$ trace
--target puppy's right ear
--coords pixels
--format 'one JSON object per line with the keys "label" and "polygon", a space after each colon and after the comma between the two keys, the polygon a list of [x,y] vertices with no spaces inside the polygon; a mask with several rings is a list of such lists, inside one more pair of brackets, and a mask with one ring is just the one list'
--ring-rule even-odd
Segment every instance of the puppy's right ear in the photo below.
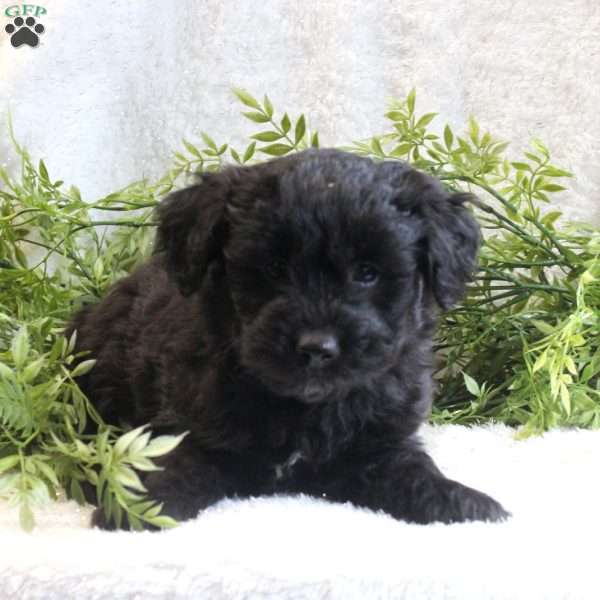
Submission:
{"label": "puppy's right ear", "polygon": [[170,195],[159,204],[157,211],[159,222],[156,241],[156,250],[165,252],[169,274],[174,277],[183,295],[189,295],[199,288],[209,265],[214,261],[222,259],[222,251],[227,235],[227,228],[225,218],[225,206],[230,189],[229,179],[225,173],[205,174],[201,183],[181,190]]}

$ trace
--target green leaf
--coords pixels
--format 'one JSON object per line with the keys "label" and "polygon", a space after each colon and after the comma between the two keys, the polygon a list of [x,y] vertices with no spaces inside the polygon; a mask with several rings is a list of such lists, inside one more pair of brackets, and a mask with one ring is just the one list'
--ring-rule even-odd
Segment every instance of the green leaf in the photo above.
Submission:
{"label": "green leaf", "polygon": [[149,521],[151,524],[163,529],[173,528],[177,526],[178,522],[172,518],[165,515],[161,515],[153,518]]}
{"label": "green leaf", "polygon": [[244,154],[243,161],[245,163],[249,161],[253,156],[255,151],[256,143],[252,142],[247,148]]}
{"label": "green leaf", "polygon": [[19,518],[20,524],[23,530],[27,532],[31,532],[35,526],[35,521],[33,513],[27,501],[22,501],[19,507]]}
{"label": "green leaf", "polygon": [[284,155],[288,153],[294,149],[292,145],[276,143],[259,149],[259,151],[272,156],[280,156]]}
{"label": "green leaf", "polygon": [[131,468],[125,465],[121,465],[115,469],[114,476],[117,481],[122,485],[128,488],[142,492],[146,492],[147,491],[136,472]]}
{"label": "green leaf", "polygon": [[69,196],[71,196],[75,202],[82,202],[82,199],[81,194],[79,188],[73,185],[71,185],[68,192]]}
{"label": "green leaf", "polygon": [[285,113],[281,121],[281,126],[284,133],[284,135],[288,133],[291,127],[291,122],[287,113]]}
{"label": "green leaf", "polygon": [[83,505],[86,503],[85,495],[84,494],[81,485],[75,478],[71,479],[69,486],[70,497],[74,499],[78,504]]}
{"label": "green leaf", "polygon": [[417,89],[413,88],[412,89],[409,93],[406,100],[406,104],[410,115],[414,114],[415,105],[416,99],[416,90]]}
{"label": "green leaf", "polygon": [[159,513],[163,505],[162,503],[158,503],[155,501],[148,500],[146,501],[142,501],[134,504],[130,507],[133,513],[147,515],[149,511],[156,507],[160,508],[159,509]]}
{"label": "green leaf", "polygon": [[8,188],[12,187],[11,181],[8,175],[8,174],[4,168],[0,166],[0,178]]}
{"label": "green leaf", "polygon": [[573,375],[577,375],[578,371],[575,364],[573,360],[570,356],[565,356],[564,359],[564,363],[568,371]]}
{"label": "green leaf", "polygon": [[583,336],[579,334],[576,334],[571,336],[570,340],[570,344],[574,347],[578,347],[583,346],[586,344],[586,340]]}
{"label": "green leaf", "polygon": [[539,170],[539,174],[549,177],[573,177],[573,173],[569,171],[557,168],[550,165],[548,165]]}
{"label": "green leaf", "polygon": [[495,155],[499,155],[503,153],[507,148],[510,144],[510,142],[497,142],[490,148],[491,152]]}
{"label": "green leaf", "polygon": [[400,157],[404,156],[408,154],[412,147],[412,144],[408,143],[402,143],[395,147],[390,153],[390,155],[396,157]]}
{"label": "green leaf", "polygon": [[584,369],[581,376],[581,381],[586,384],[591,378],[600,373],[600,347],[598,347],[595,352],[591,360],[588,364]]}
{"label": "green leaf", "polygon": [[446,125],[444,129],[444,141],[447,149],[449,150],[452,148],[452,144],[454,139],[454,136],[449,126],[450,125]]}
{"label": "green leaf", "polygon": [[443,162],[439,154],[435,151],[431,149],[427,149],[427,154],[436,161],[441,162]]}
{"label": "green leaf", "polygon": [[117,455],[123,455],[134,441],[134,440],[142,435],[147,427],[147,425],[143,425],[133,429],[120,436],[116,442],[114,446],[114,450]]}
{"label": "green leaf", "polygon": [[9,378],[14,378],[15,374],[14,372],[9,366],[2,362],[0,362],[0,378],[4,379]]}
{"label": "green leaf", "polygon": [[295,131],[295,145],[298,145],[304,137],[306,130],[305,118],[304,115],[301,115],[298,120],[296,124]]}
{"label": "green leaf", "polygon": [[98,477],[98,473],[92,469],[84,469],[85,475],[87,480],[93,485],[98,485],[99,478]]}
{"label": "green leaf", "polygon": [[535,138],[534,138],[531,143],[533,147],[545,157],[548,158],[549,156],[549,152],[547,148],[539,139]]}
{"label": "green leaf", "polygon": [[41,357],[34,361],[29,364],[23,369],[22,378],[25,383],[29,383],[33,381],[38,375],[41,369],[45,362],[45,357]]}
{"label": "green leaf", "polygon": [[104,269],[104,265],[101,257],[98,257],[94,262],[92,270],[94,277],[97,281],[101,279],[103,274]]}
{"label": "green leaf", "polygon": [[253,112],[243,112],[242,115],[248,119],[254,122],[259,123],[267,123],[270,121],[269,117],[261,113]]}
{"label": "green leaf", "polygon": [[8,471],[18,465],[20,461],[20,457],[17,453],[16,455],[11,455],[0,459],[0,474],[4,473],[4,472]]}
{"label": "green leaf", "polygon": [[542,164],[543,161],[536,155],[530,152],[524,152],[524,155],[531,160],[539,164]]}
{"label": "green leaf", "polygon": [[463,377],[467,390],[474,396],[478,397],[480,394],[480,388],[476,381],[469,375],[465,372],[463,372]]}
{"label": "green leaf", "polygon": [[178,152],[175,152],[174,155],[177,161],[185,163],[189,162],[188,161],[188,159],[182,154]]}
{"label": "green leaf", "polygon": [[571,412],[571,402],[569,390],[565,384],[560,384],[560,397],[561,403],[565,410],[568,416]]}
{"label": "green leaf", "polygon": [[557,184],[547,183],[540,186],[539,189],[546,191],[553,192],[557,192],[566,190],[566,188]]}
{"label": "green leaf", "polygon": [[264,108],[266,113],[269,117],[270,118],[273,116],[274,110],[273,106],[270,100],[266,94],[265,94],[263,102]]}
{"label": "green leaf", "polygon": [[204,132],[201,132],[201,136],[205,144],[212,150],[218,153],[219,151],[215,142],[209,135]]}
{"label": "green leaf", "polygon": [[247,91],[241,88],[234,88],[233,92],[242,103],[247,106],[258,110],[262,112],[262,108],[259,102]]}
{"label": "green leaf", "polygon": [[547,350],[546,350],[539,355],[534,364],[532,369],[532,373],[534,373],[538,371],[543,368],[546,364],[547,362],[548,354]]}
{"label": "green leaf", "polygon": [[552,335],[555,331],[555,327],[543,321],[535,319],[532,319],[531,322],[539,331],[546,335]]}
{"label": "green leaf", "polygon": [[151,431],[146,431],[142,434],[137,436],[130,444],[128,448],[128,452],[129,458],[138,454],[148,445],[151,435]]}
{"label": "green leaf", "polygon": [[144,519],[151,519],[159,515],[163,507],[163,503],[154,503],[143,511],[143,515]]}
{"label": "green leaf", "polygon": [[258,133],[251,136],[252,139],[263,142],[272,142],[280,139],[284,136],[281,133],[273,131],[267,131]]}
{"label": "green leaf", "polygon": [[471,116],[469,119],[469,135],[473,144],[477,147],[479,144],[479,126],[476,120]]}
{"label": "green leaf", "polygon": [[311,147],[319,148],[319,141],[318,132],[314,132],[311,138]]}
{"label": "green leaf", "polygon": [[137,531],[141,531],[143,528],[141,522],[135,515],[131,513],[127,513],[127,519],[129,523],[132,530]]}
{"label": "green leaf", "polygon": [[558,219],[562,216],[562,212],[558,211],[552,211],[545,214],[541,219],[541,223],[548,227],[552,227],[556,221]]}
{"label": "green leaf", "polygon": [[406,120],[409,116],[407,115],[401,111],[390,111],[385,114],[385,117],[395,122],[400,121]]}
{"label": "green leaf", "polygon": [[426,113],[418,120],[415,126],[415,128],[424,128],[436,117],[438,113]]}
{"label": "green leaf", "polygon": [[76,343],[77,339],[77,330],[74,330],[69,339],[67,344],[64,344],[64,351],[61,356],[64,356],[69,355],[73,353]]}
{"label": "green leaf", "polygon": [[49,481],[57,488],[60,486],[55,470],[43,461],[39,459],[35,461],[36,469]]}
{"label": "green leaf", "polygon": [[150,460],[141,456],[129,456],[128,460],[132,467],[138,470],[146,472],[161,470],[161,467],[157,466]]}
{"label": "green leaf", "polygon": [[44,181],[49,183],[50,182],[49,175],[47,169],[43,160],[39,160],[39,166],[38,168],[40,176]]}
{"label": "green leaf", "polygon": [[371,150],[376,154],[380,156],[384,156],[385,154],[380,142],[380,141],[377,137],[373,137],[370,142]]}
{"label": "green leaf", "polygon": [[76,365],[76,366],[71,372],[71,376],[75,378],[76,377],[83,375],[89,372],[93,367],[96,363],[96,359],[88,359]]}
{"label": "green leaf", "polygon": [[152,458],[162,456],[170,452],[179,445],[187,433],[175,436],[173,435],[165,435],[159,436],[151,440],[147,447],[140,452],[143,457]]}
{"label": "green leaf", "polygon": [[[203,158],[198,148],[191,143],[184,139],[182,141],[186,149],[193,155],[199,158]],[[183,159],[186,160],[185,157],[182,156]]]}
{"label": "green leaf", "polygon": [[24,269],[28,269],[28,264],[27,257],[19,246],[15,246],[14,248],[15,256],[20,267]]}
{"label": "green leaf", "polygon": [[18,332],[13,338],[11,342],[11,351],[12,357],[17,369],[21,369],[24,365],[29,354],[30,346],[28,333],[26,325],[22,325]]}

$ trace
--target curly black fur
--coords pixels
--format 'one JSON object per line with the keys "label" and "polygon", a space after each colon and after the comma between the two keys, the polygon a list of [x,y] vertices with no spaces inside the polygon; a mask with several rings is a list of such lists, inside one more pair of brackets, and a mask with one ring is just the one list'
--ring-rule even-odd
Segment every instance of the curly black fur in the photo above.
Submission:
{"label": "curly black fur", "polygon": [[78,329],[77,350],[90,350],[98,364],[82,381],[82,387],[108,422],[132,425],[150,423],[156,433],[191,432],[180,447],[162,461],[166,469],[146,475],[144,481],[152,497],[164,502],[166,513],[183,520],[224,497],[300,492],[385,511],[398,518],[420,523],[502,519],[508,514],[493,498],[444,477],[422,448],[415,433],[431,409],[431,344],[437,307],[447,308],[459,299],[473,269],[480,236],[476,222],[463,206],[465,195],[447,193],[438,181],[400,162],[379,162],[332,150],[311,150],[251,167],[228,167],[217,173],[204,175],[200,183],[171,195],[158,208],[157,252],[148,263],[115,285],[103,302],[76,315],[67,332]]}

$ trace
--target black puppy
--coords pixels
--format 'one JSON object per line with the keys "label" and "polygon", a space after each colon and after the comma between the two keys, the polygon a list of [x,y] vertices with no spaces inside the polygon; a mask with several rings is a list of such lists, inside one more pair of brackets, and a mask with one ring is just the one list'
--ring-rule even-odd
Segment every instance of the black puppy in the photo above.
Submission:
{"label": "black puppy", "polygon": [[432,399],[431,346],[437,307],[447,308],[459,299],[473,269],[480,236],[475,220],[462,205],[467,196],[447,193],[438,181],[400,162],[379,162],[332,150],[311,150],[251,167],[229,167],[217,173],[204,175],[200,183],[169,196],[158,208],[157,254],[130,276],[120,281],[100,304],[77,315],[69,329],[78,331],[77,350],[89,350],[98,363],[82,380],[82,388],[109,423],[150,424],[157,433],[191,432],[180,446],[162,461],[165,470],[148,474],[143,479],[151,497],[164,502],[166,513],[180,520],[196,516],[199,510],[227,496],[244,497],[280,493],[303,493],[386,511],[394,517],[420,523],[503,519],[508,513],[491,497],[444,477],[421,446],[415,432],[429,413]]}

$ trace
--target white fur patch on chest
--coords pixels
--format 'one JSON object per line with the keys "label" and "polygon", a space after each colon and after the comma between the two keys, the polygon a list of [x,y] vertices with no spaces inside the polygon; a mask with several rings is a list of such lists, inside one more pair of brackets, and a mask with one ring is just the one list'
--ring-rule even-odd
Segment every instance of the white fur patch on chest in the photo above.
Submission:
{"label": "white fur patch on chest", "polygon": [[275,476],[276,480],[280,480],[289,475],[290,472],[298,461],[304,458],[303,452],[296,450],[291,454],[287,460],[274,466]]}

